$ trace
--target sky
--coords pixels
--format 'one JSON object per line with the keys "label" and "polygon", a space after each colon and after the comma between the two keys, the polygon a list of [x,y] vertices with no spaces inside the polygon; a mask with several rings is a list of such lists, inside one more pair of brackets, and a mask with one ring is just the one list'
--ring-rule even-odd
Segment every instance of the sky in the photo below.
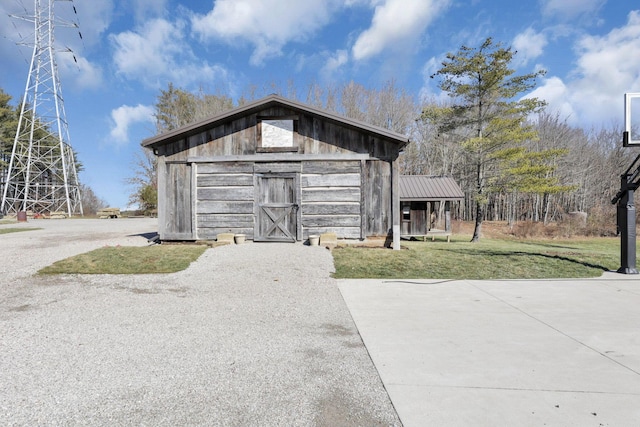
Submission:
{"label": "sky", "polygon": [[[236,99],[250,86],[266,88],[274,82],[284,87],[292,80],[302,93],[310,82],[323,86],[338,85],[352,81],[374,89],[392,80],[418,100],[444,98],[431,75],[439,68],[447,52],[455,52],[463,45],[474,47],[489,37],[518,51],[512,64],[519,75],[545,68],[547,73],[529,95],[548,101],[547,109],[573,125],[589,129],[623,125],[623,93],[640,91],[640,3],[635,0],[193,0],[76,0],[55,2],[57,62],[72,146],[85,168],[80,174],[81,182],[91,187],[109,206],[127,208],[129,190],[124,180],[132,175],[136,154],[141,152],[140,141],[155,134],[153,106],[160,91],[170,83],[192,92],[225,93]],[[0,0],[0,88],[11,95],[16,106],[23,96],[32,51],[33,24],[19,17],[33,14],[34,0]]]}

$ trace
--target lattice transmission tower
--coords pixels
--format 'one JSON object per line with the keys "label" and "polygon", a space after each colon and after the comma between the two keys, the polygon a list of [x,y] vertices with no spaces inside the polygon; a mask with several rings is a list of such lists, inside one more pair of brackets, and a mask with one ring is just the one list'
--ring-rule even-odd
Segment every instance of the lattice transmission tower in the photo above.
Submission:
{"label": "lattice transmission tower", "polygon": [[21,103],[19,121],[3,186],[0,213],[7,215],[18,215],[20,211],[45,215],[64,211],[67,216],[83,215],[80,189],[73,150],[70,144],[68,127],[56,61],[54,38],[55,25],[78,26],[55,19],[54,4],[57,0],[34,0],[34,16],[11,16],[34,23],[34,39],[32,43],[25,41],[18,44],[34,46],[23,98]]}

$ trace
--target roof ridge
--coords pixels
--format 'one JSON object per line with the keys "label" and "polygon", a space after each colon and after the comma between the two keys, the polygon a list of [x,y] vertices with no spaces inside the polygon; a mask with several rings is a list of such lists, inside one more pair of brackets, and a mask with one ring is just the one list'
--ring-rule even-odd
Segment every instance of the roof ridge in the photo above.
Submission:
{"label": "roof ridge", "polygon": [[317,116],[323,117],[328,120],[340,123],[347,126],[364,130],[395,141],[401,144],[400,149],[409,143],[409,139],[406,135],[358,120],[354,119],[294,100],[288,99],[276,94],[272,94],[244,105],[235,107],[226,111],[199,121],[195,122],[167,132],[144,139],[140,144],[144,147],[171,143],[184,137],[199,133],[212,124],[226,120],[258,108],[265,107],[274,102],[295,109],[301,110]]}

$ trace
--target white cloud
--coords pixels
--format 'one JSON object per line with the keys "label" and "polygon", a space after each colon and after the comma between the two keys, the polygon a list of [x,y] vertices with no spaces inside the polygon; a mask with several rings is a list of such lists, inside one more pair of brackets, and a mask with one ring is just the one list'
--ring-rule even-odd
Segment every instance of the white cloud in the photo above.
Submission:
{"label": "white cloud", "polygon": [[100,87],[103,83],[103,76],[102,69],[98,66],[90,62],[86,58],[73,54],[69,53],[67,54],[59,55],[57,61],[61,83],[66,87],[71,86],[76,89],[94,89]]}
{"label": "white cloud", "polygon": [[560,78],[554,76],[543,80],[542,84],[524,98],[533,98],[533,97],[544,100],[548,103],[548,108],[555,113],[557,112],[562,118],[566,118],[570,122],[577,125],[578,117],[572,105],[571,92],[570,90]]}
{"label": "white cloud", "polygon": [[445,92],[438,90],[440,89],[435,90],[434,81],[431,77],[433,75],[440,69],[442,63],[445,58],[444,56],[430,58],[423,66],[422,73],[424,83],[419,92],[419,98],[421,102],[437,102],[446,103],[450,98]]}
{"label": "white cloud", "polygon": [[340,68],[347,64],[349,57],[348,50],[338,50],[330,55],[319,73],[326,79],[330,79],[332,75],[340,70]]}
{"label": "white cloud", "polygon": [[344,3],[345,7],[355,7],[363,5],[368,5],[372,4],[374,5],[380,1],[381,0],[344,0]]}
{"label": "white cloud", "polygon": [[[113,0],[93,0],[90,2],[74,2],[80,27],[79,29],[82,34],[84,43],[91,46],[102,42],[102,36],[111,23],[114,7]],[[71,14],[69,20],[75,20]],[[77,38],[74,33],[72,37]]]}
{"label": "white cloud", "polygon": [[573,18],[582,14],[596,12],[607,0],[542,0],[541,5],[542,11],[544,15],[557,18],[561,20],[565,20]]}
{"label": "white cloud", "polygon": [[583,116],[591,121],[602,120],[602,116],[608,116],[615,112],[617,118],[622,118],[622,97],[624,92],[640,90],[640,69],[636,58],[640,58],[640,11],[634,11],[629,14],[627,24],[620,28],[615,29],[603,36],[585,36],[578,43],[579,58],[577,62],[576,77],[574,88],[579,101]]}
{"label": "white cloud", "polygon": [[565,115],[571,114],[569,122],[586,127],[617,122],[621,123],[623,118],[623,93],[640,91],[640,71],[636,58],[640,58],[640,11],[633,11],[628,16],[628,20],[625,26],[617,28],[602,36],[583,36],[576,44],[578,56],[576,67],[564,82],[557,77],[551,77],[545,80],[544,84],[530,94],[548,101],[551,109],[555,109]]}
{"label": "white cloud", "polygon": [[134,9],[134,13],[137,21],[142,21],[150,16],[157,17],[163,15],[166,10],[167,6],[168,0],[132,0],[132,6]]}
{"label": "white cloud", "polygon": [[[93,57],[93,52],[96,47],[100,50],[95,58],[101,57],[102,53],[103,36],[111,22],[114,7],[113,0],[93,0],[91,4],[75,2],[56,9],[62,9],[66,15],[61,18],[79,24],[79,29],[59,28],[55,34],[64,36],[62,42],[65,46],[69,46],[73,52],[71,55],[65,54],[58,55],[59,62],[64,68],[60,71],[62,83],[79,89],[96,88],[103,84],[103,76],[102,69],[97,62],[92,62],[89,58]],[[59,2],[61,6],[65,3]]]}
{"label": "white cloud", "polygon": [[445,55],[438,57],[433,57],[428,60],[423,67],[422,74],[425,79],[429,78],[437,72],[441,68],[442,63],[445,59]]}
{"label": "white cloud", "polygon": [[184,35],[185,23],[180,21],[173,23],[163,19],[155,19],[145,23],[138,31],[128,31],[111,36],[114,53],[113,57],[118,73],[130,79],[138,80],[150,87],[156,88],[164,85],[165,81],[171,81],[180,86],[188,86],[195,83],[207,82],[212,83],[219,79],[226,80],[227,72],[222,66],[209,64],[196,58]]}
{"label": "white cloud", "polygon": [[332,13],[341,5],[339,0],[313,1],[287,0],[217,0],[212,10],[205,15],[193,15],[192,20],[193,31],[205,41],[217,39],[222,40],[230,44],[242,41],[251,44],[254,48],[250,61],[253,65],[261,65],[267,59],[281,55],[282,48],[289,42],[303,40],[314,33],[328,22]]}
{"label": "white cloud", "polygon": [[146,122],[149,123],[155,123],[154,111],[153,107],[139,104],[136,106],[123,105],[111,111],[111,118],[113,122],[113,125],[110,132],[110,136],[113,142],[117,145],[125,144],[129,142],[129,129],[133,124]]}
{"label": "white cloud", "polygon": [[156,19],[146,23],[138,32],[128,31],[110,36],[115,48],[114,61],[119,73],[131,78],[135,78],[140,75],[155,76],[173,62],[173,56],[180,53],[182,48],[182,28],[163,19]]}
{"label": "white cloud", "polygon": [[387,0],[383,1],[373,1],[376,5],[371,27],[360,34],[353,47],[352,52],[354,59],[361,60],[369,58],[378,54],[387,49],[392,48],[405,50],[416,42],[431,22],[448,7],[450,0]]}
{"label": "white cloud", "polygon": [[513,47],[517,52],[515,59],[519,64],[524,65],[542,55],[545,47],[547,44],[547,37],[542,33],[538,33],[530,27],[516,36],[512,44]]}

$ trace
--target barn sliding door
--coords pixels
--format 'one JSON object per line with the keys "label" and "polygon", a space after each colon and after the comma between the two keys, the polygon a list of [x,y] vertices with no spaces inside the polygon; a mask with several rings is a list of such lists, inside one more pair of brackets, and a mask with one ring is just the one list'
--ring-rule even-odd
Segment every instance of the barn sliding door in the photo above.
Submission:
{"label": "barn sliding door", "polygon": [[264,241],[295,242],[298,237],[298,210],[299,206],[297,184],[298,179],[295,175],[285,174],[256,175],[256,220],[254,234],[254,241]]}

